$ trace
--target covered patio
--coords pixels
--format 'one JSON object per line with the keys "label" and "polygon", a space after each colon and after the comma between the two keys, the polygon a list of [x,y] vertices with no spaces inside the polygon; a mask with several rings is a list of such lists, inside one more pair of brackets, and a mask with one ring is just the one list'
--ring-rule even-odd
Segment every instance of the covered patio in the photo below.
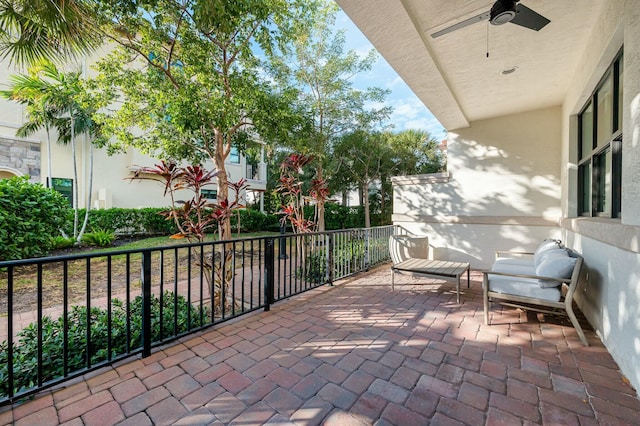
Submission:
{"label": "covered patio", "polygon": [[309,291],[273,306],[269,312],[254,313],[184,339],[155,351],[151,357],[131,359],[64,384],[23,403],[0,408],[0,424],[32,425],[179,424],[333,424],[337,425],[512,424],[638,424],[640,420],[640,401],[593,330],[585,329],[590,346],[584,347],[570,324],[551,317],[540,317],[510,308],[492,307],[492,326],[484,325],[481,295],[481,274],[473,270],[470,290],[464,287],[460,305],[456,303],[455,283],[401,275],[392,293],[390,265],[384,264],[366,273]]}

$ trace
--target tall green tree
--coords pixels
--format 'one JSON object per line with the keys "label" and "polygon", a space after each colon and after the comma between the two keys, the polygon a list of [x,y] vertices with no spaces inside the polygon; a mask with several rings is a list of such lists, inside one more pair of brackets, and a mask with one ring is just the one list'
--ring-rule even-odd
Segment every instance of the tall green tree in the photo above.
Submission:
{"label": "tall green tree", "polygon": [[[79,243],[86,228],[91,201],[93,172],[93,144],[101,139],[100,126],[93,121],[92,117],[99,102],[85,91],[81,78],[81,72],[61,72],[52,61],[42,60],[28,70],[28,74],[20,74],[10,77],[10,88],[0,93],[4,97],[27,105],[27,120],[17,131],[18,136],[29,136],[45,126],[48,139],[49,182],[51,182],[51,156],[50,129],[57,130],[58,142],[71,146],[74,181],[73,207],[74,211],[74,239]],[[77,135],[87,138],[90,155],[87,207],[82,227],[78,228],[78,216],[79,198],[76,143]]]}
{"label": "tall green tree", "polygon": [[96,1],[90,0],[0,0],[0,56],[3,60],[8,57],[11,62],[21,65],[28,64],[40,59],[47,58],[62,62],[74,57],[91,52],[102,41],[96,29],[93,12]]}
{"label": "tall green tree", "polygon": [[[312,125],[301,127],[290,141],[290,149],[314,157],[315,179],[325,181],[331,178],[332,172],[328,167],[333,143],[342,135],[354,130],[364,124],[381,121],[391,113],[390,107],[370,107],[384,101],[387,91],[377,88],[359,90],[353,87],[353,78],[361,73],[369,71],[376,58],[375,51],[371,51],[363,58],[354,51],[345,50],[345,35],[343,31],[334,32],[333,27],[335,20],[336,7],[334,3],[324,3],[324,7],[319,10],[312,25],[296,36],[286,49],[273,59],[273,69],[276,79],[280,84],[298,89],[296,111],[309,121]],[[318,230],[324,231],[324,202],[317,202]]]}
{"label": "tall green tree", "polygon": [[[211,159],[217,171],[218,199],[224,200],[229,198],[228,178],[224,163],[233,146],[244,147],[257,134],[275,133],[283,109],[287,104],[287,94],[277,90],[264,75],[257,52],[270,53],[278,43],[284,43],[301,27],[307,24],[309,11],[313,9],[315,2],[304,0],[159,0],[134,2],[115,0],[104,0],[98,9],[102,28],[115,48],[98,63],[97,87],[108,90],[117,89],[117,99],[103,110],[99,118],[106,135],[112,137],[108,149],[117,150],[132,146],[156,157],[174,160],[186,159],[196,163]],[[221,238],[231,236],[230,222],[226,219],[221,227]]]}
{"label": "tall green tree", "polygon": [[333,151],[338,167],[336,172],[344,181],[353,183],[362,193],[363,205],[365,217],[365,227],[371,227],[370,200],[369,195],[370,187],[376,182],[380,182],[387,166],[387,160],[392,156],[391,147],[388,141],[389,134],[381,132],[369,132],[362,130],[358,130],[342,137],[336,144]]}

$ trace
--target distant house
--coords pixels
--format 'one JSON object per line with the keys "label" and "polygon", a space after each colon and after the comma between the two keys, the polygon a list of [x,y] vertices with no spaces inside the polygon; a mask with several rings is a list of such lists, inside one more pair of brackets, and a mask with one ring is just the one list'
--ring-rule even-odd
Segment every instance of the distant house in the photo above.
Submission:
{"label": "distant house", "polygon": [[[0,179],[15,176],[29,175],[32,181],[51,186],[65,195],[72,202],[74,187],[78,186],[80,208],[86,207],[89,176],[89,161],[88,142],[83,135],[78,135],[76,139],[77,152],[78,182],[74,182],[72,157],[70,147],[58,144],[55,132],[51,134],[52,182],[48,183],[46,131],[42,129],[28,139],[15,137],[16,131],[27,119],[25,107],[13,101],[0,99]],[[94,149],[94,166],[91,208],[104,208],[119,207],[128,208],[151,207],[162,207],[170,204],[170,199],[163,197],[162,186],[150,181],[132,181],[126,180],[137,166],[152,166],[161,160],[142,154],[134,149],[130,149],[125,153],[108,156],[105,150]],[[230,181],[235,182],[245,177],[249,186],[245,194],[241,194],[241,199],[261,200],[266,187],[266,167],[263,154],[257,165],[251,165],[239,151],[233,148],[226,161],[226,168]],[[20,72],[8,66],[6,60],[0,63],[0,85],[6,87],[8,76]],[[217,195],[217,186],[213,185],[205,191],[208,197],[215,199]],[[214,169],[213,163],[209,161],[204,165],[209,171]],[[83,70],[88,69],[88,60],[81,64]],[[235,196],[231,189],[229,197]]]}

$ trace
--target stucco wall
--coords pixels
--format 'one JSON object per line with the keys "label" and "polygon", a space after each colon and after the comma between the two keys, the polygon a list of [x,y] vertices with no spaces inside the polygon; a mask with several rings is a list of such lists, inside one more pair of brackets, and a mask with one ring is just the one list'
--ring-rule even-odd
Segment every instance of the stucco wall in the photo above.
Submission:
{"label": "stucco wall", "polygon": [[394,223],[405,227],[412,232],[429,234],[431,245],[438,248],[432,254],[456,260],[470,261],[473,267],[489,267],[495,250],[532,250],[542,238],[559,236],[558,222],[561,214],[560,194],[561,110],[556,107],[474,122],[467,128],[448,132],[448,178],[431,181],[406,181],[394,179]]}
{"label": "stucco wall", "polygon": [[[563,200],[564,217],[569,217],[562,221],[563,235],[568,244],[583,254],[588,273],[586,282],[583,282],[576,300],[585,315],[634,387],[640,389],[640,286],[640,183],[640,55],[640,11],[635,0],[613,0],[608,2],[589,40],[589,47],[584,53],[563,105]],[[617,219],[597,218],[575,218],[577,194],[577,121],[575,116],[584,105],[619,50],[624,46],[623,111],[622,217]]]}

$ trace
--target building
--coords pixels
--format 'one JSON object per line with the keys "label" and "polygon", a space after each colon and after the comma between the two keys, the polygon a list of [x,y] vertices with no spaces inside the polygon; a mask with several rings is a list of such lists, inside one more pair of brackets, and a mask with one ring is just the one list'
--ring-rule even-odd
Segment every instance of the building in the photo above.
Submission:
{"label": "building", "polygon": [[[532,249],[544,237],[562,238],[566,245],[582,253],[587,267],[577,303],[631,383],[640,389],[640,166],[640,8],[635,0],[565,0],[561,1],[465,0],[336,0],[343,9],[448,131],[448,174],[397,178],[394,191],[394,222],[417,234],[429,234],[434,256],[467,261],[475,268],[489,267],[494,250]],[[488,25],[493,5],[495,18],[505,25]],[[507,21],[515,15],[518,25]]]}
{"label": "building", "polygon": [[[91,208],[106,208],[117,207],[128,208],[151,207],[164,207],[170,205],[170,199],[163,196],[163,187],[150,181],[131,181],[127,179],[138,166],[152,166],[160,160],[143,154],[133,148],[124,153],[109,156],[105,150],[93,149],[94,168],[91,201]],[[23,125],[27,119],[25,107],[15,102],[0,98],[0,178],[29,175],[31,180],[47,185],[49,173],[48,168],[47,136],[44,128],[29,138],[15,137],[17,129]],[[79,208],[85,208],[88,199],[90,168],[89,142],[83,134],[76,137],[78,183],[74,182],[73,159],[70,147],[56,143],[57,135],[52,130],[51,139],[51,172],[53,187],[65,195],[71,202],[75,192],[74,186],[78,185]],[[262,207],[263,194],[266,188],[267,175],[263,151],[258,165],[251,165],[245,156],[233,148],[225,163],[230,182],[236,182],[243,178],[247,179],[248,189],[241,197],[245,200],[259,198]],[[6,59],[0,63],[0,83],[6,86],[9,76],[22,71],[9,66]],[[91,58],[85,60],[74,69],[82,69],[84,73],[91,75]],[[216,185],[207,190],[207,196],[215,200],[217,192]],[[215,169],[213,162],[209,161],[203,166],[210,170]],[[230,189],[230,197],[235,196]]]}

